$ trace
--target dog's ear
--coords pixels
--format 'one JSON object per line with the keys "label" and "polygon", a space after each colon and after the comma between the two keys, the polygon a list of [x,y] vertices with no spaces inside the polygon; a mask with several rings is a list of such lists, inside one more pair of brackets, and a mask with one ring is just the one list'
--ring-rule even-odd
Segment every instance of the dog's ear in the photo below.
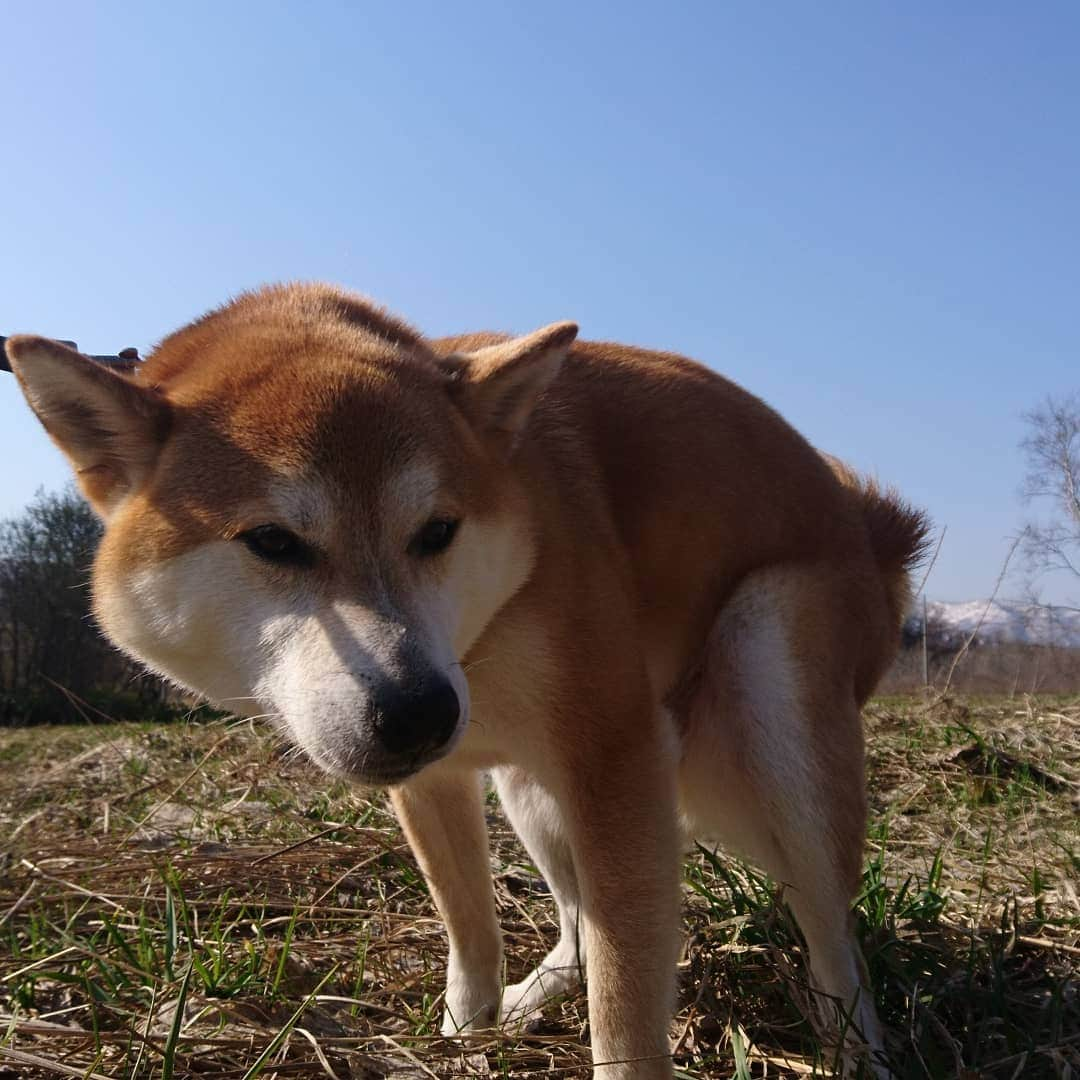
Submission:
{"label": "dog's ear", "polygon": [[6,349],[11,365],[30,406],[73,467],[80,486],[95,510],[105,518],[125,495],[139,486],[151,469],[170,426],[170,407],[161,394],[84,356],[66,345],[40,337],[20,335],[7,339]]}
{"label": "dog's ear", "polygon": [[512,446],[522,430],[537,399],[554,379],[578,331],[577,325],[568,321],[550,325],[527,335],[449,357],[443,364],[452,376],[453,393],[466,414],[478,429],[501,438]]}

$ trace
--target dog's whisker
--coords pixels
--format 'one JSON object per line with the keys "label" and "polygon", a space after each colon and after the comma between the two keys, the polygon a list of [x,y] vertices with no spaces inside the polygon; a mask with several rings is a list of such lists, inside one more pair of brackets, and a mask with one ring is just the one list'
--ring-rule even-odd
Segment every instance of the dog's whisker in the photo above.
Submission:
{"label": "dog's whisker", "polygon": [[458,664],[463,673],[467,673],[477,667],[494,659],[495,658],[491,656],[469,660],[466,664]]}

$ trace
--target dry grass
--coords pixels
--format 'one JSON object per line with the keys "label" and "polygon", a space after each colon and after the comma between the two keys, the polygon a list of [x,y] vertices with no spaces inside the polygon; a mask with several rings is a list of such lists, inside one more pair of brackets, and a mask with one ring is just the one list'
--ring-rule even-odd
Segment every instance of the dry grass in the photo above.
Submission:
{"label": "dry grass", "polygon": [[[399,832],[380,801],[364,800],[281,751],[268,734],[241,724],[29,728],[0,732],[0,1078],[18,1077],[397,1077],[585,1075],[587,1028],[583,997],[552,1003],[526,1033],[448,1041],[437,1035],[445,951],[440,924]],[[1080,902],[1077,897],[1080,706],[1075,700],[920,704],[912,699],[881,700],[867,711],[873,815],[865,889],[857,907],[871,974],[899,1074],[905,1077],[1070,1077],[1080,1073]],[[805,1076],[828,1071],[803,1015],[808,1006],[796,937],[768,883],[742,864],[700,849],[687,863],[685,909],[688,936],[680,977],[680,1010],[671,1029],[677,1067],[685,1076]],[[552,942],[557,928],[544,886],[492,804],[493,872],[507,944],[507,974],[519,978]]]}

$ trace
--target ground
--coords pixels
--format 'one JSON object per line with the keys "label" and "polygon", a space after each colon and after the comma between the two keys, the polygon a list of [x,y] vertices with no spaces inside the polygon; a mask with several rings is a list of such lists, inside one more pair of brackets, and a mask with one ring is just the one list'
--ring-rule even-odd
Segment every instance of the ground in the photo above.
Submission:
{"label": "ground", "polygon": [[[522,1034],[483,1034],[458,1043],[438,1036],[446,945],[420,875],[385,804],[333,784],[250,723],[188,721],[162,725],[104,724],[0,730],[0,1080],[67,1076],[110,1078],[399,1077],[586,1075],[587,1011],[582,995],[551,1004]],[[1080,699],[923,700],[877,700],[867,711],[872,817],[858,923],[897,1073],[902,1077],[1074,1077],[1080,1074],[1080,828]],[[826,1075],[829,1068],[802,1015],[809,1009],[797,941],[776,891],[751,869],[710,850],[688,856],[684,907],[687,935],[672,1037],[677,1071],[685,1077]],[[507,943],[507,976],[517,979],[552,943],[556,930],[547,890],[491,803],[492,866]]]}

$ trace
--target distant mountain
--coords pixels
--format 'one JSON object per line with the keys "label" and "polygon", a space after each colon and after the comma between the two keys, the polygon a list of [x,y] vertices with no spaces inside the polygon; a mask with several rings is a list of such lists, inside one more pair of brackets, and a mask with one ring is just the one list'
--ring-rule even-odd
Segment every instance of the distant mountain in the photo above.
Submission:
{"label": "distant mountain", "polygon": [[[935,626],[951,639],[965,640],[982,620],[976,640],[981,644],[1021,643],[1080,648],[1080,612],[1069,608],[1035,605],[1019,601],[995,600],[987,607],[986,599],[962,602],[930,602],[927,606],[927,614],[932,630]],[[913,637],[921,636],[921,605],[909,619],[907,633]]]}

